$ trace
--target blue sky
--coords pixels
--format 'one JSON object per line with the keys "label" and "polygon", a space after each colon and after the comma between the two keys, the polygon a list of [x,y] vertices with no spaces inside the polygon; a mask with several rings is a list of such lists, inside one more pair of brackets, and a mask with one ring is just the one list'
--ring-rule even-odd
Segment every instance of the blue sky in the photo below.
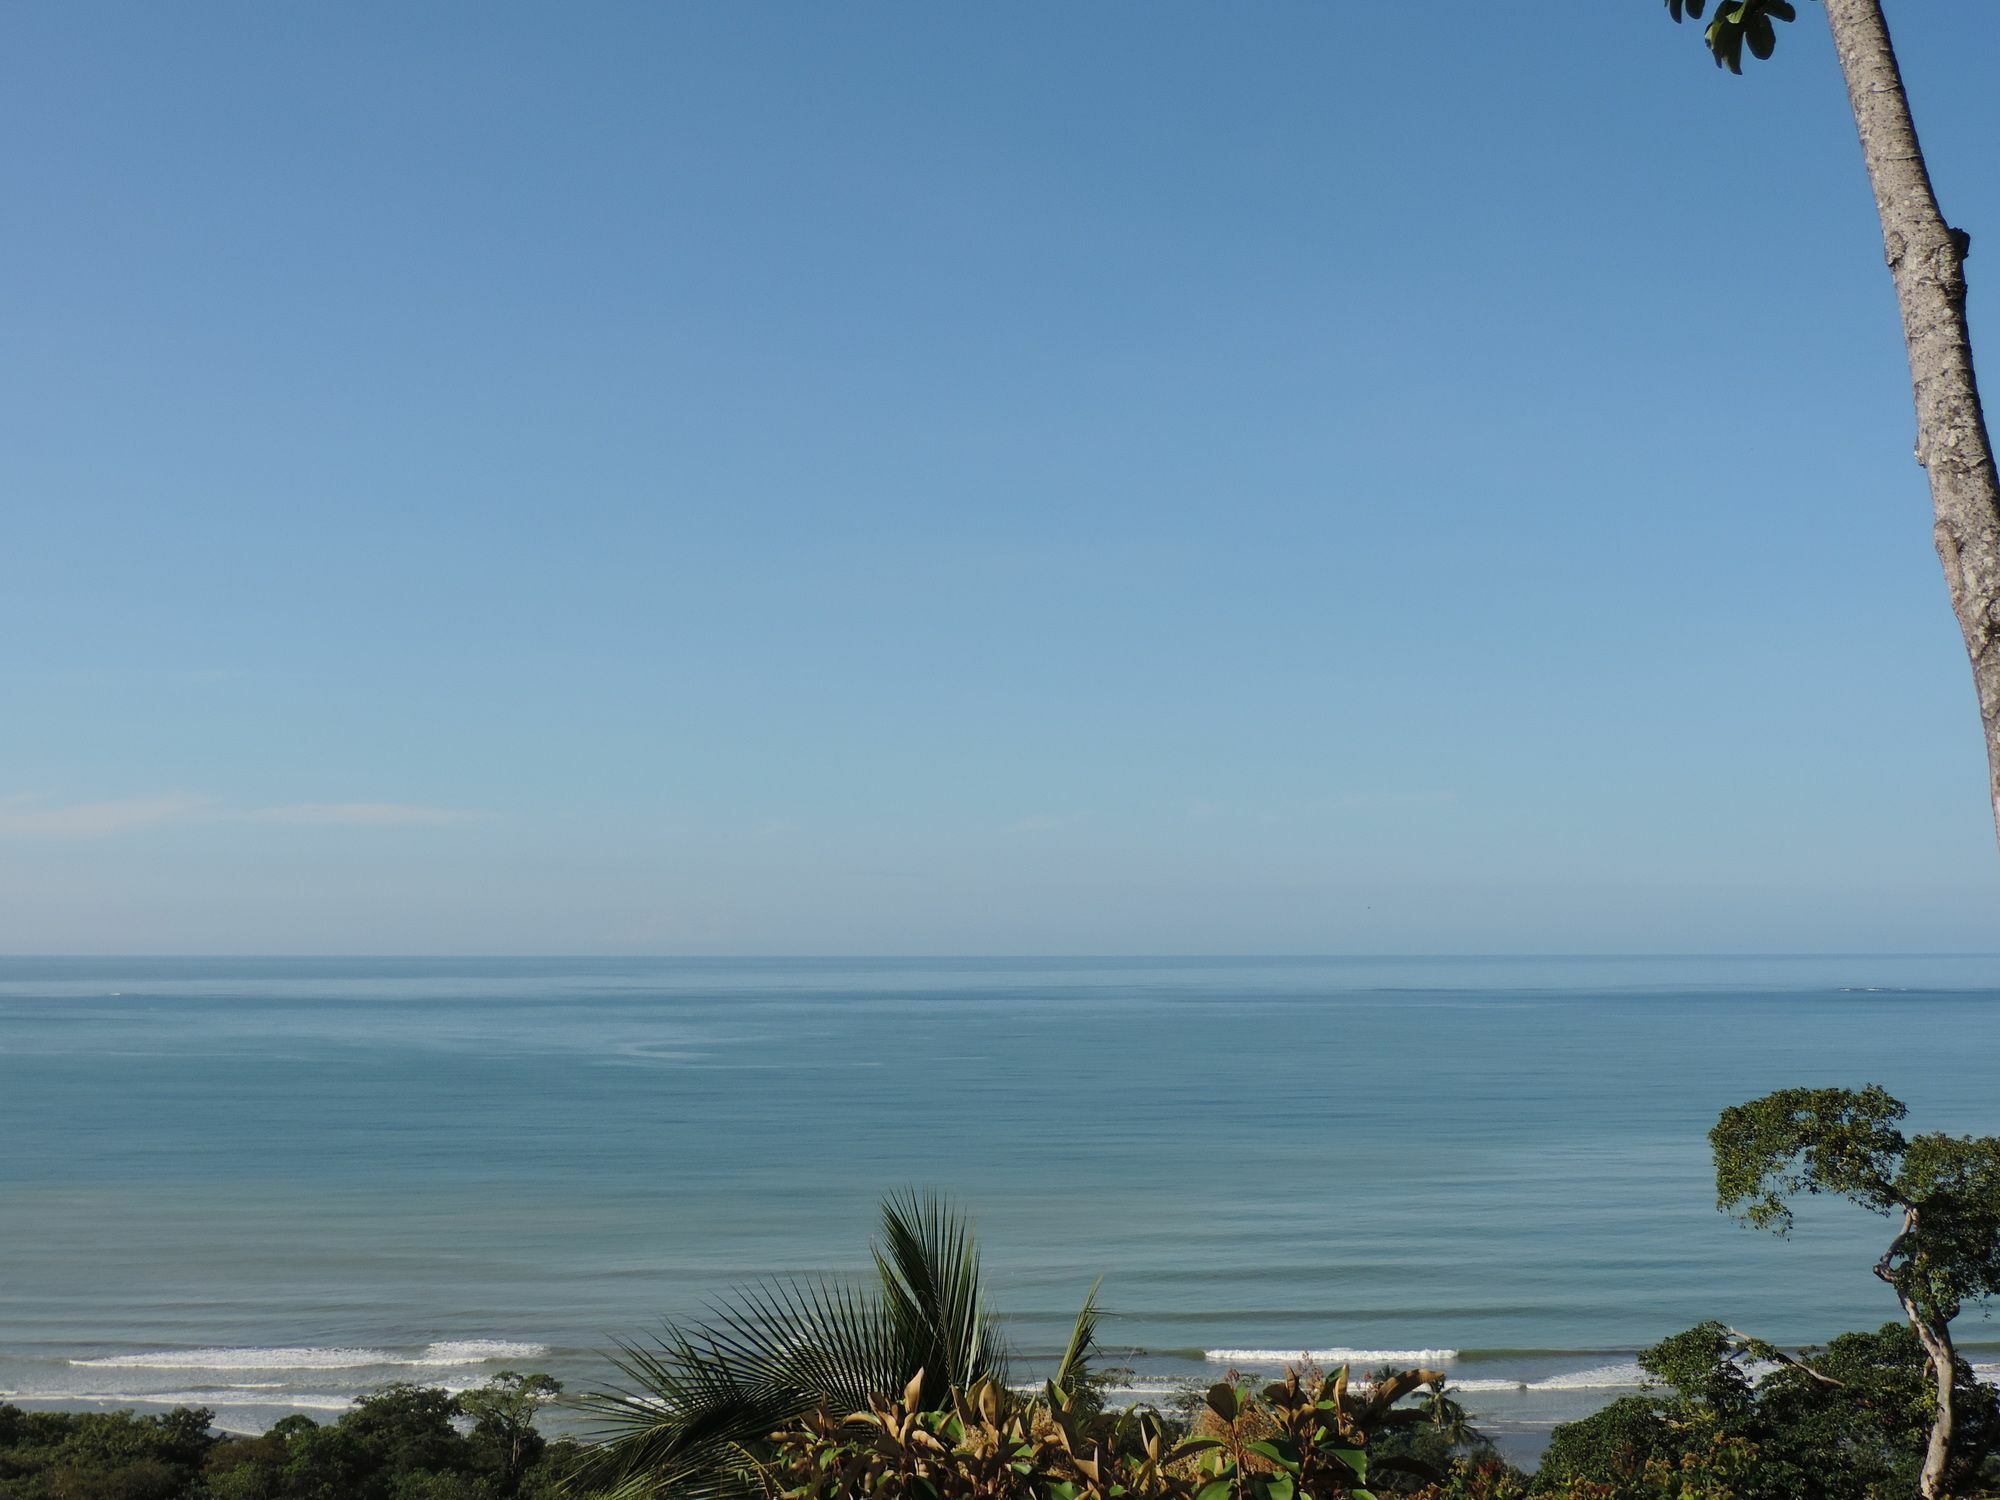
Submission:
{"label": "blue sky", "polygon": [[[2000,949],[2000,884],[1971,692],[1935,562],[1892,297],[1822,14],[1805,6],[1773,63],[1730,79],[1650,0],[1542,12],[1283,1],[968,5],[832,4],[14,6],[3,23],[0,440],[7,587],[0,594],[0,952],[1315,952]],[[1899,43],[1947,211],[1974,232],[1974,328],[2000,349],[2000,306],[1978,248],[2000,241],[2000,7],[1898,5]]]}

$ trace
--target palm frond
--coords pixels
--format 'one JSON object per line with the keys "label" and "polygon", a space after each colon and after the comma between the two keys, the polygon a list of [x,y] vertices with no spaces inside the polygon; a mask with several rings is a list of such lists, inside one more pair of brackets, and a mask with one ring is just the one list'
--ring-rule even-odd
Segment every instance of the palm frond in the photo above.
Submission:
{"label": "palm frond", "polygon": [[588,1479],[622,1493],[651,1494],[671,1488],[678,1494],[697,1487],[718,1498],[751,1492],[752,1447],[795,1412],[796,1397],[738,1377],[713,1345],[682,1333],[670,1333],[651,1347],[623,1343],[612,1362],[629,1384],[628,1390],[593,1392],[577,1404],[598,1419],[598,1440],[591,1453]]}
{"label": "palm frond", "polygon": [[[623,1387],[590,1392],[575,1404],[596,1419],[596,1443],[587,1479],[625,1500],[671,1495],[677,1500],[742,1500],[761,1493],[758,1466],[773,1432],[816,1409],[850,1412],[901,1394],[920,1372],[922,1404],[935,1407],[984,1378],[1005,1382],[1005,1347],[984,1303],[979,1256],[969,1223],[935,1194],[909,1190],[884,1201],[882,1242],[872,1248],[880,1286],[859,1287],[828,1280],[771,1280],[739,1288],[697,1324],[670,1328],[646,1342],[621,1342],[611,1358]],[[1094,1288],[1064,1364],[1083,1369],[1096,1319]]]}
{"label": "palm frond", "polygon": [[748,1493],[753,1487],[754,1455],[776,1428],[819,1407],[859,1409],[871,1395],[897,1388],[899,1371],[891,1325],[878,1300],[852,1288],[824,1282],[772,1281],[741,1289],[702,1324],[667,1331],[649,1344],[621,1343],[611,1360],[626,1388],[590,1393],[578,1404],[598,1419],[597,1478],[610,1483],[643,1476],[680,1494],[704,1476],[720,1485],[717,1494]]}
{"label": "palm frond", "polygon": [[984,1306],[980,1259],[969,1220],[953,1212],[938,1194],[908,1188],[885,1199],[882,1208],[883,1244],[871,1247],[882,1286],[883,1301],[910,1364],[908,1374],[925,1373],[921,1401],[927,1407],[942,1403],[951,1387],[966,1389],[985,1376],[1004,1382],[1006,1363],[1004,1345]]}
{"label": "palm frond", "polygon": [[1101,1276],[1092,1286],[1078,1314],[1065,1350],[1050,1383],[1060,1393],[1069,1393],[1089,1377],[1091,1360],[1096,1348],[1096,1333],[1101,1314],[1098,1305],[1098,1295],[1102,1280]]}

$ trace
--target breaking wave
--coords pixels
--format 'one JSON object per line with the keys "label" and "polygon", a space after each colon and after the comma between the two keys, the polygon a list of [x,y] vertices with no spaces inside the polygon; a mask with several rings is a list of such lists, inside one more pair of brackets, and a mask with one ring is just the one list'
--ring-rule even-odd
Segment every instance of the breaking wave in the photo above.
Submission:
{"label": "breaking wave", "polygon": [[1431,1364],[1451,1362],[1459,1358],[1457,1349],[1376,1349],[1334,1347],[1319,1349],[1264,1349],[1230,1348],[1204,1350],[1204,1357],[1208,1362],[1231,1364],[1277,1364],[1306,1361],[1321,1365],[1342,1364],[1365,1366],[1392,1364]]}
{"label": "breaking wave", "polygon": [[1541,1391],[1545,1392],[1607,1390],[1637,1388],[1645,1378],[1645,1372],[1635,1363],[1619,1363],[1524,1380],[1483,1377],[1453,1381],[1452,1388],[1464,1392]]}
{"label": "breaking wave", "polygon": [[80,1368],[181,1371],[343,1370],[388,1367],[443,1368],[540,1357],[549,1351],[542,1343],[481,1339],[432,1342],[415,1358],[376,1348],[307,1346],[244,1348],[215,1347],[72,1359],[67,1363]]}
{"label": "breaking wave", "polygon": [[354,1405],[355,1396],[291,1391],[280,1395],[231,1394],[226,1391],[95,1391],[29,1390],[0,1392],[0,1398],[38,1402],[72,1402],[126,1406],[146,1404],[210,1408],[257,1407],[280,1410],[345,1411]]}

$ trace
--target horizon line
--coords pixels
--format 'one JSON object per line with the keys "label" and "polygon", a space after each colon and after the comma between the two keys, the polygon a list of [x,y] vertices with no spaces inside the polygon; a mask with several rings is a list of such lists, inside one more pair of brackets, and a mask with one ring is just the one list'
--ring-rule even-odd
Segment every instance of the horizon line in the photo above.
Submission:
{"label": "horizon line", "polygon": [[201,960],[332,961],[407,960],[446,961],[828,962],[1021,961],[1082,962],[1153,961],[1274,962],[1395,960],[1638,959],[1669,960],[1726,959],[1997,958],[2000,949],[1740,950],[1505,950],[1434,952],[1238,952],[1216,951],[1148,952],[993,952],[925,951],[864,953],[760,952],[683,953],[522,951],[516,952],[404,951],[330,953],[301,951],[77,952],[0,952],[0,963],[15,961],[178,961]]}

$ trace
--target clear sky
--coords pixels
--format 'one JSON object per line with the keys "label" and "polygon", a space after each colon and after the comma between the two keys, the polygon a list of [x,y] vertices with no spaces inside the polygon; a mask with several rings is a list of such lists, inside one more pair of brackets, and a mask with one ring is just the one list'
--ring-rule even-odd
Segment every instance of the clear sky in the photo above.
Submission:
{"label": "clear sky", "polygon": [[[1821,10],[1805,4],[1774,62],[1730,79],[1656,0],[1546,7],[1364,5],[1341,0],[247,4],[16,4],[0,20],[0,484],[0,951],[890,953],[1986,950],[2000,948],[2000,884],[1971,689],[1933,554],[1893,297]],[[2000,5],[1901,0],[1892,13],[1946,211],[1975,233],[1973,314],[2000,382]]]}

